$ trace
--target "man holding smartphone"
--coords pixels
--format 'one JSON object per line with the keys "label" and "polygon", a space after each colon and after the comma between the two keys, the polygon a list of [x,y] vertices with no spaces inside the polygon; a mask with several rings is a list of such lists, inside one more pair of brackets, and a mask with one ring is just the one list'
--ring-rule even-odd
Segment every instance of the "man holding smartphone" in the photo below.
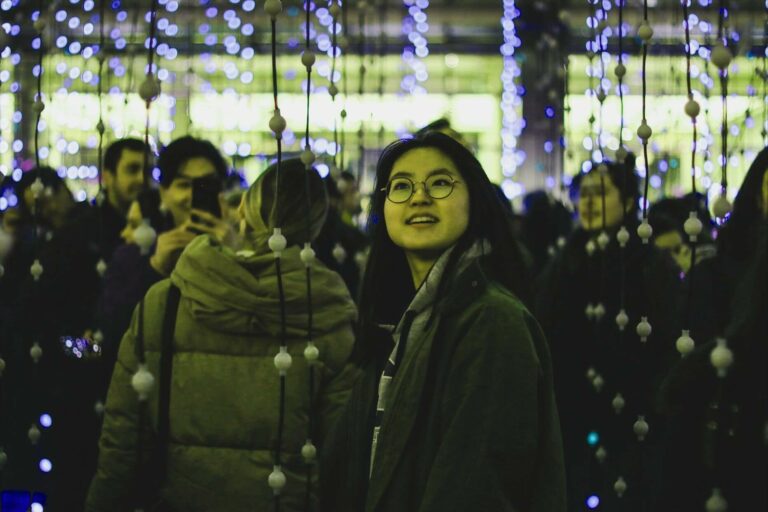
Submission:
{"label": "man holding smartphone", "polygon": [[155,249],[149,260],[150,265],[158,274],[165,276],[169,275],[182,251],[198,234],[207,233],[221,243],[232,233],[232,228],[221,218],[222,184],[227,171],[226,163],[217,149],[208,141],[186,136],[172,142],[159,154],[158,165],[161,172],[160,187],[161,207],[168,212],[173,228],[159,235]]}

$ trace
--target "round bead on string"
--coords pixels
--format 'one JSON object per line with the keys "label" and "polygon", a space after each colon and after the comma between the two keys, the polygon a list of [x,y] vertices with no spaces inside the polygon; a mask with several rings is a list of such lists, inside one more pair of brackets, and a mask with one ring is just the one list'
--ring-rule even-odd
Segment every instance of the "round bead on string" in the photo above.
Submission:
{"label": "round bead on string", "polygon": [[287,124],[281,113],[279,108],[275,109],[272,117],[269,122],[269,127],[275,134],[276,138],[281,138],[283,132],[286,128]]}
{"label": "round bead on string", "polygon": [[319,358],[319,350],[315,344],[310,340],[304,350],[304,357],[310,364],[314,364]]}
{"label": "round bead on string", "polygon": [[286,475],[282,472],[281,467],[276,465],[277,466],[273,466],[273,470],[270,474],[268,478],[268,486],[272,489],[274,494],[280,494],[281,490],[285,487],[286,481]]}
{"label": "round bead on string", "polygon": [[647,219],[643,219],[643,220],[637,229],[637,234],[641,239],[643,244],[648,244],[649,240],[652,236],[653,230]]}
{"label": "round bead on string", "polygon": [[5,369],[6,365],[6,364],[5,360],[1,357],[0,358],[0,377],[2,377],[4,369]]}
{"label": "round bead on string", "polygon": [[630,238],[629,232],[623,224],[617,233],[616,237],[619,244],[621,248],[624,248],[628,242]]}
{"label": "round bead on string", "polygon": [[624,163],[625,163],[627,156],[628,158],[628,153],[626,149],[622,146],[621,146],[616,150],[616,154],[615,154],[617,162]]}
{"label": "round bead on string", "polygon": [[718,44],[712,48],[711,55],[711,62],[721,70],[725,70],[731,62],[733,58],[733,56],[731,52],[728,48],[721,44]]}
{"label": "round bead on string", "polygon": [[603,88],[599,86],[596,93],[596,97],[600,103],[603,103],[606,98],[606,94]]}
{"label": "round bead on string", "polygon": [[717,375],[722,378],[726,376],[729,368],[733,363],[733,352],[728,348],[726,339],[722,338],[718,338],[716,347],[712,351],[710,354],[710,361],[711,363],[717,371]]}
{"label": "round bead on string", "polygon": [[30,349],[29,353],[34,362],[34,363],[38,363],[43,354],[43,352],[42,348],[37,341],[36,341]]}
{"label": "round bead on string", "polygon": [[301,59],[302,64],[303,64],[309,73],[316,60],[316,55],[311,49],[307,49],[302,52]]}
{"label": "round bead on string", "polygon": [[345,249],[340,243],[336,243],[332,250],[332,254],[335,260],[340,264],[341,264],[346,260],[347,254]]}
{"label": "round bead on string", "polygon": [[147,399],[154,386],[155,379],[151,372],[150,373],[145,364],[139,364],[139,367],[132,377],[131,384],[134,390],[138,394],[139,400],[143,401]]}
{"label": "round bead on string", "polygon": [[335,1],[334,0],[328,8],[329,12],[333,18],[337,18],[341,13],[341,8],[339,4]]}
{"label": "round bead on string", "polygon": [[633,426],[633,430],[639,441],[643,441],[647,435],[649,431],[649,426],[645,419],[644,415],[639,415],[636,421]]}
{"label": "round bead on string", "polygon": [[590,239],[587,243],[586,242],[585,248],[587,255],[591,256],[595,252],[596,248],[596,246],[595,241]]}
{"label": "round bead on string", "polygon": [[0,470],[1,472],[7,462],[8,457],[5,451],[1,446],[0,449]]}
{"label": "round bead on string", "polygon": [[607,457],[607,453],[606,449],[602,446],[599,446],[595,453],[595,456],[599,463],[603,463]]}
{"label": "round bead on string", "polygon": [[617,78],[623,78],[626,74],[626,68],[624,64],[620,63],[616,65],[614,69],[614,73]]}
{"label": "round bead on string", "polygon": [[640,125],[637,130],[637,134],[640,139],[645,143],[652,135],[652,130],[645,119],[643,119]]}
{"label": "round bead on string", "polygon": [[691,98],[686,103],[684,108],[686,115],[694,119],[699,115],[700,111],[700,106],[698,102]]}
{"label": "round bead on string", "polygon": [[302,446],[301,453],[302,457],[307,464],[313,463],[315,461],[317,453],[317,449],[310,439],[307,439],[306,443]]}
{"label": "round bead on string", "polygon": [[565,246],[567,242],[566,238],[562,236],[559,236],[556,241],[556,245],[559,249],[563,249]]}
{"label": "round bead on string", "polygon": [[94,407],[94,411],[98,416],[102,416],[105,410],[105,406],[103,402],[99,400],[95,402]]}
{"label": "round bead on string", "polygon": [[603,377],[599,374],[597,374],[592,381],[592,384],[597,393],[600,393],[604,385],[604,381]]}
{"label": "round bead on string", "polygon": [[148,73],[145,77],[144,81],[139,85],[139,96],[147,103],[154,101],[160,94],[161,90],[161,86],[160,82],[152,73]]}
{"label": "round bead on string", "polygon": [[626,492],[627,486],[626,481],[620,475],[616,481],[613,486],[614,490],[619,498],[623,497],[624,493]]}
{"label": "round bead on string", "polygon": [[706,512],[725,512],[728,510],[728,506],[727,502],[722,495],[720,489],[714,488],[712,492],[705,505]]}
{"label": "round bead on string", "polygon": [[273,19],[277,17],[281,13],[282,9],[282,4],[280,0],[266,0],[264,4],[264,9],[267,14]]}
{"label": "round bead on string", "polygon": [[313,164],[316,158],[312,150],[307,147],[301,152],[300,158],[303,164],[308,168]]}
{"label": "round bead on string", "polygon": [[103,135],[105,131],[105,126],[103,122],[104,121],[100,119],[97,124],[96,127],[96,129],[99,134],[99,135]]}
{"label": "round bead on string", "polygon": [[291,355],[287,351],[287,347],[281,345],[279,352],[274,358],[274,364],[277,369],[281,375],[285,375],[292,364],[292,359]]}
{"label": "round bead on string", "polygon": [[694,340],[690,336],[689,330],[682,330],[681,336],[676,340],[676,348],[680,354],[684,357],[688,354],[694,349],[695,345]]}
{"label": "round bead on string", "polygon": [[29,440],[32,445],[36,445],[40,438],[41,433],[37,425],[33,424],[28,430],[27,435]]}
{"label": "round bead on string", "polygon": [[147,219],[144,219],[134,232],[134,240],[139,247],[141,255],[147,255],[154,244],[157,237],[156,231],[152,228]]}
{"label": "round bead on string", "polygon": [[592,381],[597,375],[597,374],[596,370],[592,367],[589,367],[586,373],[586,378],[590,381]]}
{"label": "round bead on string", "polygon": [[685,221],[684,226],[684,232],[688,235],[691,242],[697,242],[697,237],[701,232],[703,228],[702,222],[698,219],[697,212],[693,211],[689,213],[689,218]]}
{"label": "round bead on string", "polygon": [[281,232],[281,228],[274,228],[273,233],[268,240],[268,245],[270,249],[274,254],[275,258],[279,258],[287,246],[287,241],[285,237]]}
{"label": "round bead on string", "polygon": [[45,105],[43,101],[38,97],[39,98],[36,98],[32,106],[32,109],[35,114],[39,116],[44,110],[45,109]]}
{"label": "round bead on string", "polygon": [[610,242],[610,238],[608,234],[604,231],[602,231],[598,237],[597,240],[598,245],[601,250],[604,250]]}
{"label": "round bead on string", "polygon": [[713,212],[717,218],[721,219],[725,219],[728,214],[732,211],[732,204],[724,194],[719,196],[715,201],[713,207]]}
{"label": "round bead on string", "polygon": [[333,83],[331,83],[328,88],[328,91],[333,100],[338,93],[338,87]]}
{"label": "round bead on string", "polygon": [[310,243],[306,243],[300,252],[300,260],[304,263],[306,267],[311,267],[311,266],[315,259],[315,252],[311,247]]}
{"label": "round bead on string", "polygon": [[595,307],[592,303],[588,303],[585,309],[585,314],[587,318],[591,320],[591,319],[595,318]]}
{"label": "round bead on string", "polygon": [[616,414],[620,414],[625,406],[625,400],[621,393],[617,393],[612,401],[612,406]]}
{"label": "round bead on string", "polygon": [[104,339],[104,336],[101,330],[96,330],[93,334],[92,339],[94,344],[93,347],[93,351],[96,352],[100,352],[100,348],[103,343]]}
{"label": "round bead on string", "polygon": [[641,321],[637,324],[636,331],[642,342],[646,342],[652,331],[652,327],[648,320],[646,316],[641,317]]}
{"label": "round bead on string", "polygon": [[654,32],[647,20],[643,20],[639,26],[637,33],[640,38],[646,43],[647,43],[652,39]]}
{"label": "round bead on string", "polygon": [[594,308],[593,312],[596,320],[599,320],[605,315],[606,311],[604,305],[601,303],[597,303]]}
{"label": "round bead on string", "polygon": [[104,260],[103,258],[97,262],[96,266],[96,270],[99,276],[103,277],[107,269],[107,264]]}
{"label": "round bead on string", "polygon": [[368,256],[366,252],[364,251],[359,251],[354,254],[354,260],[356,264],[357,264],[359,268],[363,268],[366,265]]}

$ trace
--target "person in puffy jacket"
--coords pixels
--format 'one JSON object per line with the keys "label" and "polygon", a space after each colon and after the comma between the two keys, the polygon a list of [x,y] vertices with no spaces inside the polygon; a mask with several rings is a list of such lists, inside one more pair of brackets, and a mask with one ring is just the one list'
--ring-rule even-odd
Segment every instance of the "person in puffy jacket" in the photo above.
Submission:
{"label": "person in puffy jacket", "polygon": [[[134,313],[131,325],[123,337],[107,400],[98,467],[90,488],[86,509],[90,511],[134,510],[136,497],[145,496],[143,506],[160,510],[209,511],[268,510],[273,506],[274,494],[267,482],[273,468],[278,428],[280,381],[273,359],[280,349],[281,331],[285,329],[289,353],[293,353],[293,363],[286,377],[285,423],[282,432],[282,469],[288,480],[281,496],[282,511],[305,510],[307,466],[300,452],[308,437],[319,447],[348,395],[357,372],[347,363],[352,347],[356,310],[342,279],[316,260],[311,264],[313,340],[320,353],[311,397],[307,362],[302,355],[307,342],[308,314],[306,267],[300,258],[301,247],[317,235],[325,218],[328,203],[322,180],[314,170],[307,172],[297,159],[269,167],[244,194],[240,209],[240,235],[237,243],[221,245],[208,235],[198,236],[184,251],[169,278],[153,285]],[[173,334],[167,443],[158,443],[158,418],[164,413],[156,384],[148,398],[147,419],[141,424],[138,397],[130,383],[139,366],[135,344],[143,340],[147,369],[162,383],[160,359],[169,289],[176,286],[180,292]],[[282,252],[280,277],[276,271],[275,256],[266,244],[275,227],[280,226],[289,246]],[[286,323],[282,326],[278,286],[279,277],[284,291]],[[167,460],[164,474],[156,474],[156,460]],[[137,449],[137,433],[140,429],[143,452]]]}

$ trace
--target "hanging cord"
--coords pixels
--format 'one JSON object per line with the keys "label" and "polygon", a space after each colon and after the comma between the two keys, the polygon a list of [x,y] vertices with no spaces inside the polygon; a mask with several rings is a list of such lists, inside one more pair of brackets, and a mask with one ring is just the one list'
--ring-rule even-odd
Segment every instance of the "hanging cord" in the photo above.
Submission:
{"label": "hanging cord", "polygon": [[[380,100],[383,104],[385,76],[384,68],[386,52],[386,34],[385,27],[387,16],[387,1],[380,1],[378,12],[379,34],[379,41],[378,56],[379,60],[378,73],[378,83],[377,92]],[[383,148],[385,129],[383,119],[379,123],[379,128],[377,136],[377,148]]]}
{"label": "hanging cord", "polygon": [[[365,61],[365,21],[366,7],[365,2],[360,2],[358,6],[359,51],[359,57],[360,59],[358,93],[360,101],[363,101],[365,85],[366,70]],[[364,127],[364,118],[361,116],[360,125],[358,131],[358,160],[356,181],[359,183],[362,178],[365,167],[365,147],[364,140],[365,136]]]}
{"label": "hanging cord", "polygon": [[282,155],[282,134],[286,128],[286,120],[281,116],[278,99],[277,54],[276,27],[276,19],[282,10],[282,3],[278,0],[265,0],[264,9],[270,17],[271,35],[271,56],[274,111],[273,115],[269,122],[269,126],[275,136],[277,147],[277,155],[274,204],[271,214],[271,220],[274,226],[274,230],[268,241],[269,248],[274,252],[280,310],[280,350],[273,360],[279,374],[279,395],[277,437],[275,449],[273,470],[268,478],[268,484],[273,491],[275,512],[281,512],[281,493],[286,483],[286,477],[282,469],[282,453],[285,418],[286,384],[287,371],[293,362],[287,348],[286,317],[286,308],[281,263],[281,254],[287,246],[287,240],[281,232],[281,224],[279,204]]}
{"label": "hanging cord", "polygon": [[313,441],[314,434],[315,396],[315,364],[319,356],[319,352],[313,341],[312,270],[315,254],[311,246],[311,203],[309,177],[311,172],[316,172],[312,166],[315,156],[310,147],[310,107],[312,67],[316,59],[314,52],[310,49],[310,22],[311,2],[305,0],[305,48],[301,60],[307,71],[305,134],[305,147],[301,155],[302,162],[305,166],[305,193],[307,200],[306,231],[306,242],[300,254],[301,259],[306,268],[307,308],[307,344],[304,351],[304,356],[308,366],[309,382],[308,381],[309,405],[307,432],[307,438],[301,452],[306,465],[305,510],[312,511],[312,485],[313,471],[316,460],[317,451]]}
{"label": "hanging cord", "polygon": [[[338,88],[335,83],[336,81],[336,68],[337,56],[339,52],[338,40],[337,36],[338,30],[338,20],[341,10],[336,0],[329,0],[328,9],[332,17],[331,31],[332,45],[330,83],[328,90],[331,96],[334,107],[334,112],[336,111],[336,97],[338,93]],[[339,141],[338,118],[334,113],[333,127],[333,135],[335,152],[333,156],[333,170],[332,177],[338,180],[340,149]]]}
{"label": "hanging cord", "polygon": [[[105,12],[106,0],[100,0],[99,7],[99,52],[97,57],[98,63],[98,78],[97,89],[99,117],[96,127],[98,135],[97,171],[98,187],[95,204],[96,208],[100,208],[102,202],[108,200],[104,195],[102,174],[103,176],[103,157],[105,126],[103,116],[103,82],[104,76],[103,71],[104,63],[106,59],[105,40]],[[107,266],[105,261],[106,245],[106,240],[103,215],[97,215],[99,229],[99,260],[96,266],[97,273],[103,277]],[[112,171],[117,172],[116,168]]]}
{"label": "hanging cord", "polygon": [[718,67],[721,88],[722,116],[720,129],[721,145],[721,194],[715,202],[713,209],[716,217],[723,222],[733,208],[727,198],[728,181],[727,177],[728,151],[727,137],[728,133],[727,123],[728,115],[727,109],[728,105],[727,99],[728,87],[728,67],[733,58],[731,51],[727,48],[727,29],[728,5],[727,0],[720,0],[718,12],[718,23],[717,44],[712,48],[711,61]]}
{"label": "hanging cord", "polygon": [[345,122],[347,117],[346,104],[348,96],[348,74],[347,67],[348,59],[347,54],[349,48],[347,32],[348,22],[348,4],[347,0],[340,0],[341,4],[342,24],[341,28],[342,34],[341,62],[342,66],[342,83],[343,103],[340,115],[341,119],[340,148],[339,160],[340,170],[346,170],[345,158],[346,154],[346,135]]}
{"label": "hanging cord", "polygon": [[768,3],[765,3],[765,15],[764,24],[763,41],[765,46],[762,57],[763,98],[763,124],[761,132],[761,135],[763,139],[763,147],[768,146],[768,104],[765,100],[768,96]]}
{"label": "hanging cord", "polygon": [[694,349],[694,342],[690,335],[690,329],[693,319],[692,314],[693,282],[696,259],[697,245],[697,236],[702,230],[702,224],[698,217],[698,207],[696,177],[697,121],[697,117],[700,112],[700,105],[694,100],[691,77],[691,45],[689,19],[688,0],[681,0],[683,11],[685,36],[687,103],[684,108],[686,114],[691,118],[692,128],[691,167],[691,177],[692,203],[689,217],[684,224],[684,230],[689,237],[691,248],[690,268],[688,274],[688,289],[685,303],[683,324],[689,329],[683,329],[676,343],[677,350],[684,356]]}

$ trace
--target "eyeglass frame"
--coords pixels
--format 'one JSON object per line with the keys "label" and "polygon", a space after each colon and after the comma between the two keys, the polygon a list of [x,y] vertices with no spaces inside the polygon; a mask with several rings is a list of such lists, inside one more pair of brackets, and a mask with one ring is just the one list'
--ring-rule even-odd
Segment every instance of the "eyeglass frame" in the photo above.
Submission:
{"label": "eyeglass frame", "polygon": [[[425,194],[433,200],[439,200],[444,199],[450,196],[455,188],[455,184],[461,184],[463,182],[454,178],[448,174],[434,174],[427,177],[427,180],[415,181],[405,176],[400,176],[394,179],[403,179],[408,181],[411,183],[412,189],[410,195],[402,201],[393,201],[389,196],[388,190],[393,181],[391,179],[385,187],[378,189],[382,192],[385,192],[385,198],[394,204],[402,204],[408,202],[416,192],[418,184],[423,184]],[[428,190],[426,183],[426,181],[435,176],[439,176],[447,178],[451,183],[451,189],[449,193],[443,197],[437,198],[431,195]]]}

